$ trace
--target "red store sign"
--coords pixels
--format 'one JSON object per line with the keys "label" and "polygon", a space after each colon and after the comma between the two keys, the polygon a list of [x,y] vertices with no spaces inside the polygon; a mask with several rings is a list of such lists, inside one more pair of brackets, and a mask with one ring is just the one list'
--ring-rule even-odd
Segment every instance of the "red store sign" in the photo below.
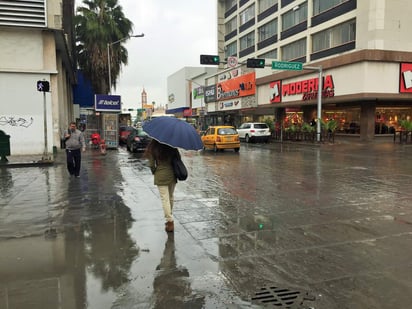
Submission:
{"label": "red store sign", "polygon": [[402,93],[412,93],[412,63],[401,63],[400,66],[400,75],[399,92]]}
{"label": "red store sign", "polygon": [[[270,102],[273,103],[279,103],[283,100],[281,98],[286,96],[302,94],[302,99],[303,101],[315,99],[317,98],[319,82],[319,78],[312,78],[306,80],[285,84],[280,81],[275,81],[270,84],[272,94]],[[334,86],[333,79],[332,75],[327,75],[323,77],[322,88],[322,97],[325,98],[330,97],[334,97]]]}

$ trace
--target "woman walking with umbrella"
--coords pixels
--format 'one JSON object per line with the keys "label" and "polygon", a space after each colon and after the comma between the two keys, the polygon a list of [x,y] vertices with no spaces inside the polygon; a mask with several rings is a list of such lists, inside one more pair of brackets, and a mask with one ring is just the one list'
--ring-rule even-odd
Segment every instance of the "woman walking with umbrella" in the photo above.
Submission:
{"label": "woman walking with umbrella", "polygon": [[180,156],[178,150],[165,144],[159,143],[157,140],[153,139],[148,146],[146,150],[146,154],[149,161],[149,166],[154,176],[154,183],[158,188],[164,212],[164,216],[166,221],[165,226],[166,232],[174,232],[174,221],[172,212],[173,210],[174,192],[177,181],[174,172],[172,164],[172,158],[175,156]]}
{"label": "woman walking with umbrella", "polygon": [[187,150],[199,150],[203,148],[203,145],[199,135],[193,127],[184,121],[171,117],[159,117],[149,121],[143,125],[143,130],[153,139],[146,149],[146,153],[151,171],[154,176],[154,183],[158,188],[163,208],[166,221],[166,232],[174,232],[173,205],[173,195],[177,181],[172,164],[172,159],[176,156],[180,159],[180,154],[177,148],[181,148]]}

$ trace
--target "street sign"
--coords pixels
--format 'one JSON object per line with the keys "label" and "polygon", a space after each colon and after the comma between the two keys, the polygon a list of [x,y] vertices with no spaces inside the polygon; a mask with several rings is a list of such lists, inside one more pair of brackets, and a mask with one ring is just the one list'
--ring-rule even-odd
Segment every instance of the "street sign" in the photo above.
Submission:
{"label": "street sign", "polygon": [[235,67],[238,63],[237,57],[231,56],[229,58],[228,56],[227,62],[228,66],[233,67]]}
{"label": "street sign", "polygon": [[38,82],[37,80],[37,90],[41,92],[49,92],[50,90],[50,85],[48,81],[43,81],[39,80]]}
{"label": "street sign", "polygon": [[292,70],[299,71],[303,69],[303,64],[300,62],[295,62],[277,61],[272,61],[272,69],[275,70]]}

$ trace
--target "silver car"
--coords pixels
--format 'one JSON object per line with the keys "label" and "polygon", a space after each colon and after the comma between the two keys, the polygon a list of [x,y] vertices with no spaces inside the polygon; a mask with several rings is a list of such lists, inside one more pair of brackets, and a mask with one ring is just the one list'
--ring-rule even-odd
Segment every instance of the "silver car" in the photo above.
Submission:
{"label": "silver car", "polygon": [[239,134],[239,138],[246,141],[247,143],[252,142],[257,142],[259,141],[267,143],[269,141],[271,134],[269,126],[265,123],[249,122],[247,123],[243,123],[237,130]]}

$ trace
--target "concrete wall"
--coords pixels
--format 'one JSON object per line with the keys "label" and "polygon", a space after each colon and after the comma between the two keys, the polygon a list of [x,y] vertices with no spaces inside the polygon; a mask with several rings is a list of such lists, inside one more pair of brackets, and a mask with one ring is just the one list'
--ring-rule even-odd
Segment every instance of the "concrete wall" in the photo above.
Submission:
{"label": "concrete wall", "polygon": [[410,0],[363,0],[357,2],[357,17],[356,49],[375,49],[405,51],[412,51],[412,42],[410,39],[410,29],[412,29],[412,20],[410,17]]}

